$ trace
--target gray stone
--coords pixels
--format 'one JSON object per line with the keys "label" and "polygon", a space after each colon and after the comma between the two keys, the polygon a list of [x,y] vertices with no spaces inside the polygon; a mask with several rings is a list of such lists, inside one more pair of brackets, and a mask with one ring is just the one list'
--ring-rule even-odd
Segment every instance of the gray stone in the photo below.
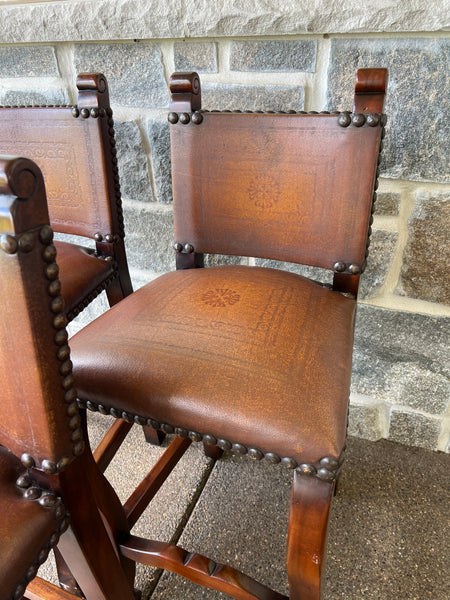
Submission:
{"label": "gray stone", "polygon": [[389,438],[393,441],[409,445],[426,448],[432,450],[437,448],[439,436],[441,428],[441,422],[438,418],[414,412],[406,412],[403,410],[393,408],[390,415]]}
{"label": "gray stone", "polygon": [[399,281],[397,293],[429,301],[450,304],[450,279],[448,275],[448,269],[450,262],[450,246],[448,242],[448,233],[450,229],[450,193],[446,192],[431,194],[427,192],[419,192],[416,196],[415,206],[408,222],[409,232],[409,238],[404,252],[403,265]]}
{"label": "gray stone", "polygon": [[328,74],[328,103],[331,110],[350,109],[356,72],[359,67],[387,67],[389,71],[389,82],[385,110],[388,117],[385,147],[380,172],[386,177],[412,180],[445,182],[449,180],[448,158],[449,152],[449,131],[443,94],[447,86],[450,40],[445,38],[395,39],[362,39],[332,39],[331,44],[331,56]]}
{"label": "gray stone", "polygon": [[159,273],[175,269],[175,254],[172,248],[173,240],[173,212],[160,205],[124,201],[124,216],[126,236],[125,243],[130,268],[152,271]]}
{"label": "gray stone", "polygon": [[230,51],[230,70],[235,71],[278,72],[315,72],[317,41],[313,40],[262,40],[260,41],[232,41]]}
{"label": "gray stone", "polygon": [[319,282],[323,284],[332,285],[333,279],[333,273],[329,270],[297,264],[267,259],[261,259],[257,258],[255,262],[256,266],[262,266],[260,267],[279,269],[298,274],[311,280]]}
{"label": "gray stone", "polygon": [[432,372],[419,366],[413,362],[403,362],[392,365],[386,380],[386,386],[389,391],[390,401],[394,404],[402,405],[421,410],[438,415],[443,415],[446,411],[449,405],[450,399],[450,379],[442,374]]}
{"label": "gray stone", "polygon": [[36,106],[43,105],[64,105],[69,104],[69,97],[66,89],[52,88],[33,90],[14,89],[2,90],[0,85],[0,103],[5,106],[11,106],[16,105],[23,106],[32,105]]}
{"label": "gray stone", "polygon": [[382,438],[386,436],[386,406],[382,403],[371,403],[360,404],[351,402],[349,409],[348,434],[354,436],[374,441]]}
{"label": "gray stone", "polygon": [[[4,78],[9,77],[58,77],[59,73],[54,48],[49,46],[14,46],[12,47],[0,47],[0,77]],[[2,28],[5,23],[2,22]]]}
{"label": "gray stone", "polygon": [[[357,6],[348,1],[323,3],[319,0],[314,0],[300,3],[296,0],[285,0],[281,3],[276,0],[254,0],[250,3],[239,0],[229,0],[218,2],[208,2],[208,0],[187,0],[185,4],[185,22],[186,36],[252,36],[292,34],[370,32],[438,30],[448,25],[448,15],[445,10],[445,4],[437,0],[431,0],[430,4],[419,6],[414,3],[393,3],[388,0],[378,0],[376,4],[368,3]],[[431,25],[424,30],[425,22]]]}
{"label": "gray stone", "polygon": [[152,170],[157,202],[168,203],[172,202],[171,162],[169,126],[167,120],[163,120],[149,119],[146,124],[146,129],[149,141]]}
{"label": "gray stone", "polygon": [[135,121],[125,122],[121,122],[115,121],[114,126],[117,145],[117,154],[122,197],[125,198],[142,201],[152,201],[153,199],[150,181],[148,171],[147,156],[142,145],[142,137],[138,126]]}
{"label": "gray stone", "polygon": [[299,86],[281,86],[269,85],[265,86],[255,85],[231,84],[222,84],[206,82],[202,84],[202,105],[205,109],[212,110],[271,110],[275,111],[302,110],[304,106],[304,101],[305,93],[303,88]]}
{"label": "gray stone", "polygon": [[187,72],[194,71],[200,73],[218,73],[217,58],[217,44],[214,42],[183,42],[174,44],[174,55],[175,71]]}
{"label": "gray stone", "polygon": [[209,0],[188,0],[182,3],[177,0],[154,0],[150,3],[146,0],[97,0],[91,3],[84,0],[72,0],[68,2],[57,1],[8,4],[0,8],[0,17],[2,24],[0,31],[0,43],[95,40],[185,38],[216,36],[255,36],[292,34],[376,32],[438,31],[448,26],[448,12],[446,4],[440,0],[430,0],[425,4],[385,0],[357,5],[348,1],[323,3],[323,0],[311,0],[306,3],[295,0],[256,0],[244,3],[240,0],[213,2]]}
{"label": "gray stone", "polygon": [[139,107],[167,107],[169,100],[168,91],[164,76],[160,45],[143,42],[136,43],[88,44],[75,44],[74,64],[76,72],[102,72],[108,79],[111,103],[117,105]]}
{"label": "gray stone", "polygon": [[[445,380],[450,378],[449,346],[450,334],[450,318],[429,316],[419,314],[388,310],[360,304],[357,313],[353,362],[352,391],[392,404],[408,406],[413,406],[425,412],[441,411],[443,407],[443,395],[446,388]],[[420,378],[407,384],[407,378],[412,375]],[[429,389],[426,384],[427,381],[433,385]],[[404,383],[395,382],[396,377]],[[412,400],[411,393],[415,395]]]}
{"label": "gray stone", "polygon": [[367,260],[367,266],[360,280],[359,299],[366,299],[374,296],[379,292],[385,281],[395,253],[398,237],[398,233],[374,229],[370,239],[370,251]]}
{"label": "gray stone", "polygon": [[204,261],[205,263],[205,267],[212,267],[226,265],[236,265],[245,264],[246,259],[238,256],[205,254]]}
{"label": "gray stone", "polygon": [[377,192],[377,196],[376,200],[374,204],[375,208],[375,215],[397,216],[399,214],[401,195],[400,193],[388,192]]}
{"label": "gray stone", "polygon": [[174,0],[157,0],[150,3],[145,0],[98,0],[88,3],[84,0],[71,0],[70,2],[60,1],[32,3],[25,3],[21,6],[1,6],[0,17],[2,24],[0,31],[0,43],[59,41],[73,41],[149,39],[183,37],[184,33],[181,2]]}

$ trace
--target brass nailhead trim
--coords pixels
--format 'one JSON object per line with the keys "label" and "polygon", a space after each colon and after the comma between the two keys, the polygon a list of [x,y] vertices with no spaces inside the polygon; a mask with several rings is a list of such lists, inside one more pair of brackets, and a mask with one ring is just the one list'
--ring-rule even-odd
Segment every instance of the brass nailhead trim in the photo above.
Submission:
{"label": "brass nailhead trim", "polygon": [[194,252],[194,248],[192,244],[188,243],[181,244],[180,242],[174,242],[173,246],[174,250],[178,253],[190,254]]}
{"label": "brass nailhead trim", "polygon": [[33,482],[29,474],[21,474],[16,482],[17,487],[23,490],[23,496],[26,501],[37,501],[42,508],[54,511],[55,519],[59,522],[55,531],[48,540],[42,547],[36,559],[29,567],[25,575],[17,585],[12,597],[15,600],[20,600],[23,596],[29,583],[36,575],[40,566],[46,561],[51,550],[58,542],[60,537],[67,529],[69,525],[69,517],[60,497],[55,494],[51,491],[40,488],[37,484]]}
{"label": "brass nailhead trim", "polygon": [[[57,347],[56,356],[60,362],[59,371],[62,377],[61,385],[64,392],[64,400],[68,405],[66,411],[68,419],[68,428],[70,432],[72,444],[72,452],[74,456],[80,455],[85,450],[85,444],[83,440],[83,432],[81,428],[81,419],[76,401],[76,392],[73,386],[74,382],[72,371],[72,363],[70,359],[70,350],[67,344],[68,334],[66,329],[67,317],[61,312],[64,307],[64,299],[60,296],[61,286],[59,279],[59,269],[55,261],[56,255],[56,247],[52,244],[53,234],[51,226],[45,225],[39,230],[39,239],[45,247],[42,252],[42,257],[45,264],[44,273],[49,282],[47,289],[50,299],[50,309],[55,315],[53,319],[53,327],[57,330],[54,336],[54,342]],[[68,466],[72,459],[68,457],[62,457],[56,465],[52,460],[43,459],[41,463],[42,470],[50,475],[60,472]],[[20,240],[24,239],[26,235],[30,238],[31,234],[23,234],[20,239],[18,246],[19,250],[27,252],[34,247],[34,239],[25,239],[21,246]],[[36,467],[36,460],[29,453],[24,453],[21,457],[22,464],[28,468]],[[32,495],[34,491],[27,492]]]}
{"label": "brass nailhead trim", "polygon": [[337,460],[332,457],[324,457],[316,464],[310,464],[304,463],[300,465],[292,457],[281,457],[277,454],[272,452],[265,453],[257,448],[248,448],[243,444],[235,443],[222,439],[217,439],[213,434],[204,434],[194,431],[188,431],[184,428],[160,422],[127,412],[122,412],[115,408],[108,408],[90,401],[85,401],[78,399],[78,405],[91,411],[119,418],[142,425],[148,425],[155,429],[185,437],[189,437],[193,442],[202,442],[207,445],[213,445],[237,455],[247,455],[254,460],[260,460],[264,459],[273,464],[279,464],[292,470],[296,469],[300,474],[308,476],[315,476],[325,481],[333,482],[339,474],[343,459]]}

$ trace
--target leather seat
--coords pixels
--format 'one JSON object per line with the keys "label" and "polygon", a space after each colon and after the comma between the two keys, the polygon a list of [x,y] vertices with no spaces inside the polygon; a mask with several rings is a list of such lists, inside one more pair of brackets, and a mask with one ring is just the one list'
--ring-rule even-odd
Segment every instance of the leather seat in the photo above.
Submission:
{"label": "leather seat", "polygon": [[160,277],[123,301],[119,310],[112,309],[71,340],[72,355],[79,396],[100,406],[101,410],[123,411],[161,422],[168,426],[181,428],[181,434],[201,435],[206,442],[218,438],[220,447],[242,453],[251,448],[249,456],[283,462],[293,467],[306,462],[316,464],[326,456],[338,461],[345,437],[355,301],[295,274],[266,268],[231,266],[173,272]]}
{"label": "leather seat", "polygon": [[114,267],[114,262],[103,260],[95,255],[95,251],[75,244],[55,240],[55,246],[57,250],[58,262],[63,289],[62,289],[65,305],[65,314],[70,314],[79,306],[80,298],[84,298],[86,306],[114,277],[117,272]]}
{"label": "leather seat", "polygon": [[22,597],[29,581],[33,579],[39,567],[46,559],[51,548],[57,543],[60,534],[66,526],[65,510],[57,496],[42,490],[31,482],[24,473],[24,468],[19,459],[5,448],[0,445],[0,557],[0,600],[18,599]]}

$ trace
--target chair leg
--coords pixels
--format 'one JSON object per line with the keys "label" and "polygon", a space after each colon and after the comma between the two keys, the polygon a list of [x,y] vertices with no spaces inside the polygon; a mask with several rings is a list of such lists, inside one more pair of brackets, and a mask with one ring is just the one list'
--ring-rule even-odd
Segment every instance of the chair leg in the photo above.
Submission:
{"label": "chair leg", "polygon": [[324,569],[324,562],[327,528],[330,505],[333,494],[334,484],[321,480],[316,477],[303,475],[295,472],[291,495],[287,558],[287,567],[290,591],[290,600],[320,600],[321,594],[321,576]]}
{"label": "chair leg", "polygon": [[217,446],[216,446],[203,443],[204,451],[204,452],[206,456],[215,460],[219,460],[222,456],[224,451]]}
{"label": "chair leg", "polygon": [[151,426],[144,425],[142,427],[146,442],[159,446],[162,445],[166,435],[163,431],[153,429]]}
{"label": "chair leg", "polygon": [[83,597],[82,592],[72,574],[69,569],[58,548],[54,546],[53,550],[58,576],[59,584],[61,588],[77,597]]}

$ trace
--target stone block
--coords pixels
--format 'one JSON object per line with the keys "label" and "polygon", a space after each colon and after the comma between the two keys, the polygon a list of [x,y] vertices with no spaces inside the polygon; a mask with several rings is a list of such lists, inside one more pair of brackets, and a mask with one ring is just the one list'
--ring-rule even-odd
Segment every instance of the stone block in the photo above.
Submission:
{"label": "stone block", "polygon": [[261,40],[259,41],[232,41],[230,51],[230,70],[235,71],[278,72],[315,72],[317,41],[313,40]]}
{"label": "stone block", "polygon": [[9,1],[1,3],[0,16],[2,23],[0,30],[0,43],[95,40],[185,38],[196,38],[232,36],[271,36],[308,34],[377,32],[438,31],[448,26],[448,8],[443,0],[430,0],[426,3],[396,2],[385,0],[357,5],[349,2],[331,2],[324,4],[323,0],[311,0],[301,3],[296,0],[260,0],[249,2],[234,0],[215,2],[208,0],[155,0],[151,3],[146,0],[97,0],[90,2],[83,0],[34,2]]}
{"label": "stone block", "polygon": [[2,24],[0,31],[0,43],[60,41],[78,41],[132,39],[182,38],[185,34],[183,24],[183,5],[177,0],[160,0],[149,3],[148,0],[97,0],[90,2],[83,0],[69,0],[71,1],[19,2],[20,6],[2,5],[0,9],[0,17]]}
{"label": "stone block", "polygon": [[304,88],[299,86],[283,86],[269,85],[265,86],[236,84],[223,84],[206,82],[202,84],[202,105],[205,109],[212,110],[267,110],[279,111],[298,110],[302,110],[304,106],[304,101],[305,95]]}
{"label": "stone block", "polygon": [[380,439],[386,436],[386,406],[382,403],[362,403],[354,402],[351,398],[351,403],[349,408],[348,435],[351,435],[373,441]]}
{"label": "stone block", "polygon": [[325,4],[319,0],[311,0],[307,2],[298,2],[298,0],[258,0],[251,2],[244,2],[240,0],[229,0],[221,2],[186,0],[184,8],[185,37],[230,36],[298,35],[300,34],[325,33],[423,31],[435,31],[448,26],[448,14],[443,3],[438,0],[432,0],[426,5],[419,6],[413,3],[394,3],[390,0],[378,0],[376,4],[355,5],[349,2],[330,2]]}
{"label": "stone block", "polygon": [[241,257],[237,256],[224,255],[210,254],[205,254],[204,261],[205,263],[205,267],[211,267],[227,265],[236,265],[245,264],[245,259]]}
{"label": "stone block", "polygon": [[174,44],[174,57],[175,71],[187,72],[194,71],[200,73],[218,73],[217,56],[217,44],[214,42],[183,42]]}
{"label": "stone block", "polygon": [[[5,46],[0,48],[0,78],[19,77],[59,77],[59,72],[54,48],[50,46]],[[4,26],[4,21],[1,25]]]}
{"label": "stone block", "polygon": [[285,270],[324,284],[332,285],[333,279],[333,273],[329,270],[293,263],[257,258],[255,261],[256,266]]}
{"label": "stone block", "polygon": [[390,401],[394,404],[398,404],[425,411],[425,412],[443,416],[449,406],[450,398],[450,379],[442,374],[432,372],[412,362],[400,362],[392,365],[389,373],[386,379],[386,386],[389,391]]}
{"label": "stone block", "polygon": [[381,174],[387,177],[412,180],[445,182],[449,180],[448,156],[449,152],[448,124],[442,95],[447,88],[450,42],[449,38],[349,39],[331,39],[331,55],[328,76],[328,103],[330,111],[350,109],[357,69],[363,67],[387,67],[389,71],[389,83],[385,108],[388,119],[385,148],[381,165]]}
{"label": "stone block", "polygon": [[171,162],[169,124],[166,120],[149,119],[146,124],[146,130],[149,141],[152,170],[154,184],[157,202],[168,203],[172,202]]}
{"label": "stone block", "polygon": [[450,262],[450,248],[448,236],[450,229],[450,193],[446,192],[431,194],[427,192],[419,192],[416,197],[414,209],[408,222],[409,236],[404,253],[403,266],[401,271],[397,293],[411,297],[429,301],[450,304],[450,279],[448,275],[448,269]]}
{"label": "stone block", "polygon": [[398,234],[395,232],[390,232],[382,230],[374,229],[370,239],[370,249],[366,268],[360,280],[359,299],[366,299],[374,296],[379,292],[385,281],[395,253],[398,239]]}
{"label": "stone block", "polygon": [[108,79],[111,103],[117,105],[135,107],[168,107],[169,97],[168,91],[164,76],[160,45],[155,43],[138,42],[132,43],[75,44],[74,67],[77,72],[102,72]]}
{"label": "stone block", "polygon": [[175,269],[175,254],[172,248],[173,240],[173,212],[165,207],[153,204],[123,201],[126,237],[125,244],[130,268],[159,273]]}
{"label": "stone block", "polygon": [[143,147],[141,133],[136,122],[132,121],[126,122],[115,121],[114,125],[116,142],[118,163],[121,187],[121,193],[123,198],[142,201],[153,201],[152,191],[149,177],[147,156]]}
{"label": "stone block", "polygon": [[393,408],[390,415],[389,439],[403,444],[425,448],[432,450],[437,448],[441,426],[441,422],[438,418],[414,412],[405,412],[404,410]]}
{"label": "stone block", "polygon": [[442,412],[445,404],[444,398],[450,376],[449,350],[450,330],[450,318],[433,316],[383,309],[367,305],[359,304],[357,313],[353,359],[352,391],[391,404],[413,407],[425,412]]}
{"label": "stone block", "polygon": [[388,192],[377,192],[377,198],[375,204],[375,215],[392,216],[396,216],[399,214],[401,195],[400,193]]}
{"label": "stone block", "polygon": [[32,105],[36,106],[43,105],[64,105],[69,104],[69,98],[67,90],[58,88],[40,88],[36,90],[28,89],[2,89],[0,84],[0,104],[4,106],[25,106]]}

